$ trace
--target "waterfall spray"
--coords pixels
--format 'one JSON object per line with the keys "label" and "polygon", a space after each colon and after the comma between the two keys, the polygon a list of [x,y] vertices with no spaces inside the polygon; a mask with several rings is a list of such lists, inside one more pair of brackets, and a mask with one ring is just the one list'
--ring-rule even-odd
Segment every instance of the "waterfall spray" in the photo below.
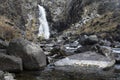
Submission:
{"label": "waterfall spray", "polygon": [[39,21],[40,24],[39,25],[39,30],[38,37],[44,37],[45,39],[49,39],[50,35],[49,26],[46,18],[46,14],[45,10],[43,6],[38,5],[39,13],[39,19],[38,17]]}

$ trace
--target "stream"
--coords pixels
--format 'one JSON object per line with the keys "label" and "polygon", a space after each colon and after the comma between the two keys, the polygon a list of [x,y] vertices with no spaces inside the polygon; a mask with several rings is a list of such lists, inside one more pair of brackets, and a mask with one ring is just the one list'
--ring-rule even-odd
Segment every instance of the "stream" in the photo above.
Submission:
{"label": "stream", "polygon": [[[53,70],[55,69],[51,70],[37,71],[32,72],[34,71],[28,71],[30,72],[26,71],[21,73],[16,74],[16,79],[19,80],[120,80],[120,73],[119,68],[120,70],[120,65],[115,65],[112,69],[106,70],[108,69],[104,70],[99,70],[101,71],[93,69],[88,69],[85,68],[80,70],[80,72],[74,71],[70,70],[72,71],[66,70]],[[69,66],[68,69],[70,69]],[[91,72],[90,70],[91,70],[93,71]]]}

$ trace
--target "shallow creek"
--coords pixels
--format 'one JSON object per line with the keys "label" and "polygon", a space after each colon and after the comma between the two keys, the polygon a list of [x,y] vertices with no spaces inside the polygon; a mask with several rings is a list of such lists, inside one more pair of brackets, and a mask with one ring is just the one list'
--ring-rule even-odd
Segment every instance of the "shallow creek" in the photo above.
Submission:
{"label": "shallow creek", "polygon": [[114,68],[104,70],[100,70],[92,69],[93,68],[89,69],[85,68],[80,68],[79,71],[75,71],[79,69],[74,70],[70,70],[72,69],[68,67],[67,69],[65,68],[59,68],[61,69],[58,68],[57,70],[51,69],[53,70],[47,69],[43,71],[36,71],[32,72],[34,71],[28,71],[30,72],[26,71],[18,74],[16,74],[16,79],[19,80],[120,80],[120,76],[119,65],[117,68],[113,67]]}

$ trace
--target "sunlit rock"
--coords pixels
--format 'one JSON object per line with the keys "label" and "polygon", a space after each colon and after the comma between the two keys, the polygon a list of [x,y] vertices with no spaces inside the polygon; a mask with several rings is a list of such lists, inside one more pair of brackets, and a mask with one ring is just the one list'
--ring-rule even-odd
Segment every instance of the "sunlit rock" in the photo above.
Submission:
{"label": "sunlit rock", "polygon": [[113,59],[108,58],[104,56],[94,52],[89,52],[91,51],[88,52],[77,54],[70,56],[69,56],[54,63],[56,67],[57,65],[58,67],[71,66],[84,66],[82,67],[86,66],[84,67],[89,66],[94,66],[92,67],[96,66],[100,68],[107,68],[113,66],[115,64],[115,60]]}

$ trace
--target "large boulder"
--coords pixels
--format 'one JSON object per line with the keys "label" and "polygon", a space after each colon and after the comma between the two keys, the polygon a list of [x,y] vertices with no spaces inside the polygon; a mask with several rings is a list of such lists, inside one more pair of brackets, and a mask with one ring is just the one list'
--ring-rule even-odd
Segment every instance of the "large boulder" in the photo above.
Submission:
{"label": "large boulder", "polygon": [[23,68],[27,70],[36,70],[40,69],[40,68],[45,66],[46,64],[46,57],[43,51],[40,47],[39,45],[32,43],[26,40],[22,39],[18,38],[20,39],[15,39],[11,41],[7,50],[7,51],[9,55],[20,56],[18,57],[22,58],[23,64]]}
{"label": "large boulder", "polygon": [[60,66],[64,67],[65,66],[80,66],[81,67],[82,66],[84,67],[89,66],[87,67],[92,66],[94,67],[95,66],[99,68],[104,68],[102,69],[107,68],[113,66],[115,64],[115,60],[104,56],[94,52],[88,51],[90,52],[88,52],[77,54],[70,56],[69,56],[54,63],[56,67],[57,66],[60,67]]}
{"label": "large boulder", "polygon": [[92,45],[96,44],[99,40],[97,36],[95,35],[89,35],[91,36],[83,35],[85,36],[80,36],[79,42],[83,45]]}
{"label": "large boulder", "polygon": [[23,70],[22,66],[22,62],[21,58],[15,57],[16,56],[11,56],[0,53],[0,70],[12,72],[18,72]]}

